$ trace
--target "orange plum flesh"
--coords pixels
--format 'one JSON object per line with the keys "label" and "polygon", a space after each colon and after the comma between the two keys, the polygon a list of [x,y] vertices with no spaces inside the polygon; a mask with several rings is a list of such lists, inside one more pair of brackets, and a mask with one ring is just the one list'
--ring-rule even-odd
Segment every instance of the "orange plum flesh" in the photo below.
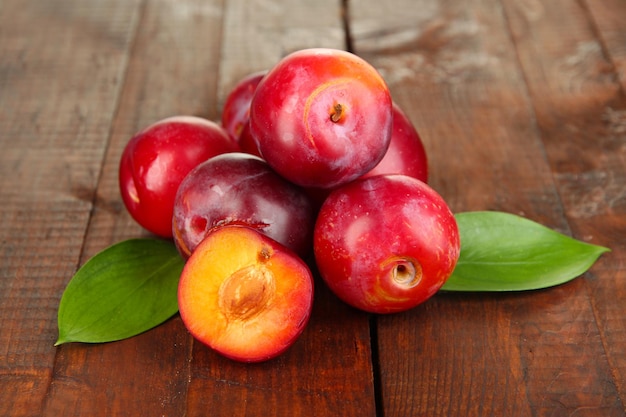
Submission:
{"label": "orange plum flesh", "polygon": [[279,243],[253,229],[243,226],[232,225],[217,228],[206,237],[187,261],[179,282],[178,298],[181,317],[189,332],[198,340],[224,356],[240,362],[259,362],[271,359],[286,351],[299,337],[309,320],[313,298],[313,278],[307,265],[295,254]]}

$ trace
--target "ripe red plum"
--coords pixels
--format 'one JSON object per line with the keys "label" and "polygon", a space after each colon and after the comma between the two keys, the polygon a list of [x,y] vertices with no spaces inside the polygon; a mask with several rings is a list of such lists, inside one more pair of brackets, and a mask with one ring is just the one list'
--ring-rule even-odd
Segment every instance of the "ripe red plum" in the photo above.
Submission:
{"label": "ripe red plum", "polygon": [[372,169],[383,157],[389,145],[392,125],[392,101],[387,85],[376,69],[360,57],[345,51],[322,48],[300,50],[287,56],[273,67],[259,83],[250,108],[250,131],[263,158],[280,174],[289,180],[304,187],[323,188],[332,188],[356,179]]}
{"label": "ripe red plum", "polygon": [[333,191],[321,207],[314,230],[314,253],[318,268],[323,279],[337,296],[348,304],[365,311],[376,313],[390,313],[408,310],[429,299],[439,290],[454,270],[460,251],[459,231],[454,216],[441,196],[420,180],[404,175],[382,175],[354,181]]}
{"label": "ripe red plum", "polygon": [[238,151],[239,147],[235,141],[229,138],[221,126],[209,120],[193,116],[173,116],[161,120],[147,127],[132,137],[127,144],[121,157],[119,168],[119,187],[123,201],[130,215],[143,227],[154,234],[167,238],[172,237],[172,216],[175,196],[179,185],[185,176],[197,165],[213,156],[224,153]]}

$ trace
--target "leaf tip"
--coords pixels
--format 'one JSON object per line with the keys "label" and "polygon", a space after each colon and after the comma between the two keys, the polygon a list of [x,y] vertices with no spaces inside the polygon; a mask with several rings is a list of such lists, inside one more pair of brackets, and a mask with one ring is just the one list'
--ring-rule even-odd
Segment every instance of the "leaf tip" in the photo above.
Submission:
{"label": "leaf tip", "polygon": [[68,332],[63,329],[60,329],[58,335],[57,339],[53,346],[56,347],[60,346],[60,345],[72,342],[79,341],[73,338],[72,339],[71,333],[68,337]]}

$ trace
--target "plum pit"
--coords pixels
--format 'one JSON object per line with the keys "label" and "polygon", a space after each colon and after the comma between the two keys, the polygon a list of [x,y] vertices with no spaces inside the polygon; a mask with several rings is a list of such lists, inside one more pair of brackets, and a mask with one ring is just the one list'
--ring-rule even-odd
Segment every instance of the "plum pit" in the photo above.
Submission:
{"label": "plum pit", "polygon": [[225,315],[228,320],[236,320],[245,321],[257,315],[267,308],[275,294],[275,280],[274,275],[271,270],[264,265],[252,265],[243,268],[236,271],[222,283],[219,290],[218,301],[220,309]]}

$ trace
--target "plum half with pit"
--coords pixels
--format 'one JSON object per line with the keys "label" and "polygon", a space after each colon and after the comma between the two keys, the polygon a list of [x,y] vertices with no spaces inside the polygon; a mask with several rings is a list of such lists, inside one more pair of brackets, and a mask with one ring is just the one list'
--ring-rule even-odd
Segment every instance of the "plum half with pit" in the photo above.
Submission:
{"label": "plum half with pit", "polygon": [[211,231],[188,260],[181,275],[178,288],[178,302],[181,317],[186,327],[195,338],[222,355],[240,362],[259,362],[271,359],[281,354],[294,344],[304,330],[311,314],[314,288],[312,274],[305,262],[290,250],[258,231],[245,226],[227,225]]}

